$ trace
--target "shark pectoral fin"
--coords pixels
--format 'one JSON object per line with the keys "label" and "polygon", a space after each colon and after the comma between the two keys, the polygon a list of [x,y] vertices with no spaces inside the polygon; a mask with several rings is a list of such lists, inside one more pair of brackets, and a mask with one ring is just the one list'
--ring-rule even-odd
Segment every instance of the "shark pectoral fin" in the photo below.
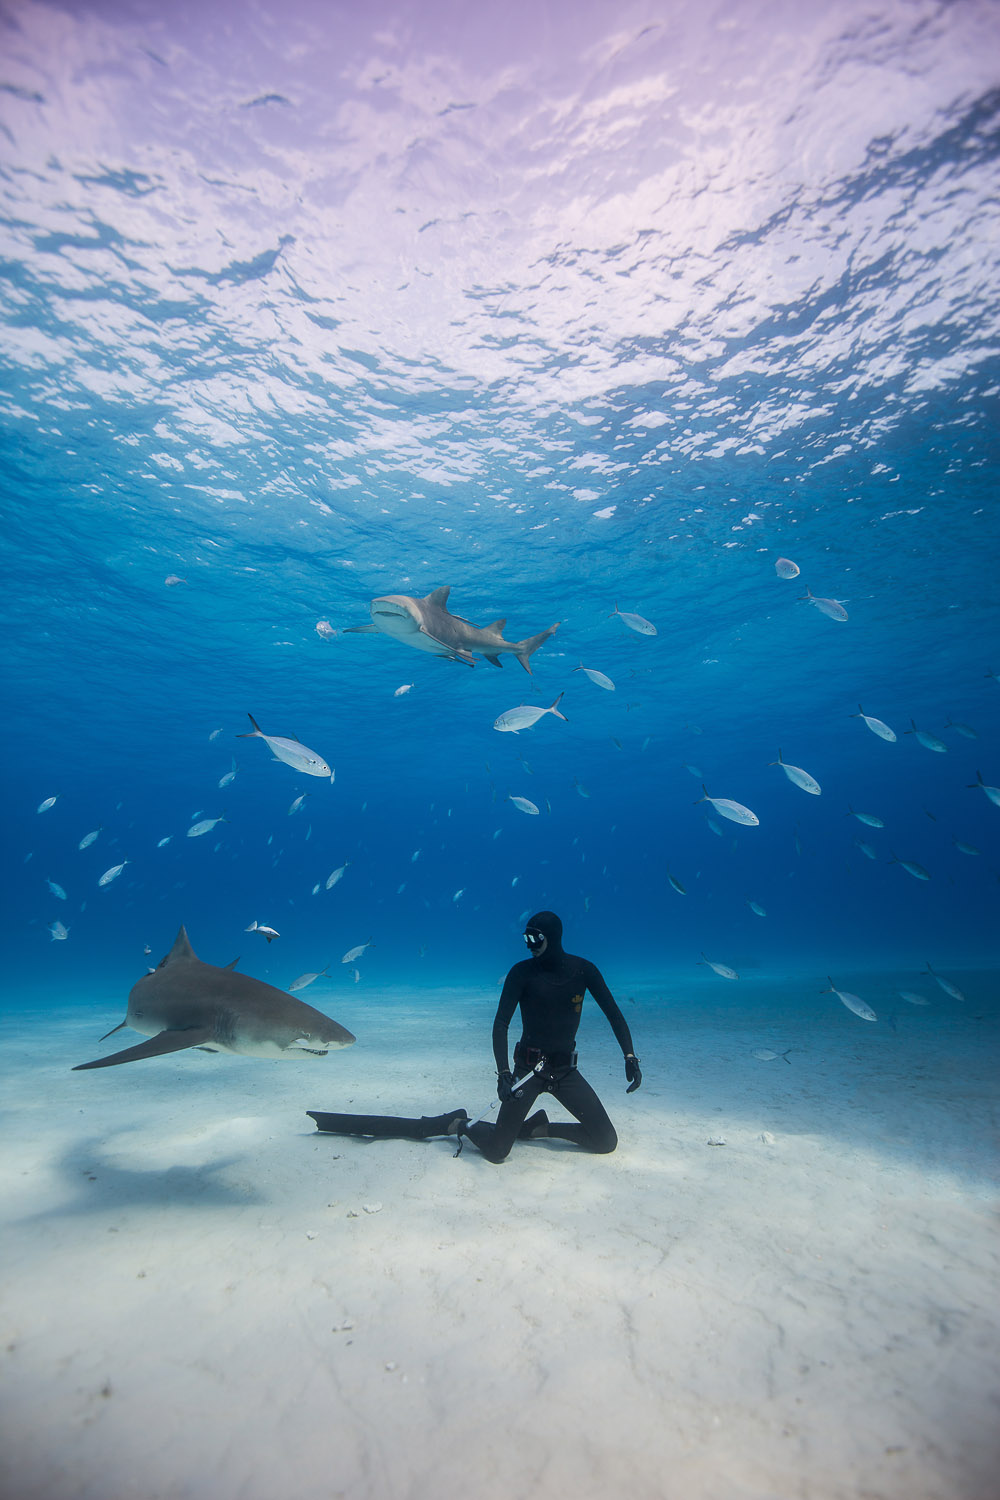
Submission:
{"label": "shark pectoral fin", "polygon": [[497,667],[502,669],[503,663],[497,655],[493,654],[485,654],[485,660]]}
{"label": "shark pectoral fin", "polygon": [[345,627],[341,633],[378,633],[378,627],[373,623],[368,623],[354,627]]}
{"label": "shark pectoral fin", "polygon": [[214,1030],[210,1025],[180,1030],[165,1031],[137,1045],[107,1057],[74,1067],[73,1072],[110,1066],[200,1046],[212,1038]]}

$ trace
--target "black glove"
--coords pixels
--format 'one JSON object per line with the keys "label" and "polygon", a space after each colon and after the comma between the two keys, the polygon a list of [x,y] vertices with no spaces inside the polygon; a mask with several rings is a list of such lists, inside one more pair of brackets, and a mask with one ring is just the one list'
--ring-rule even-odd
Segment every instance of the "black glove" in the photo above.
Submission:
{"label": "black glove", "polygon": [[505,1102],[511,1099],[513,1095],[513,1091],[514,1075],[508,1068],[498,1074],[497,1094],[500,1101]]}
{"label": "black glove", "polygon": [[625,1092],[632,1093],[640,1087],[642,1082],[642,1075],[638,1058],[633,1054],[629,1054],[624,1058],[625,1073],[629,1086]]}

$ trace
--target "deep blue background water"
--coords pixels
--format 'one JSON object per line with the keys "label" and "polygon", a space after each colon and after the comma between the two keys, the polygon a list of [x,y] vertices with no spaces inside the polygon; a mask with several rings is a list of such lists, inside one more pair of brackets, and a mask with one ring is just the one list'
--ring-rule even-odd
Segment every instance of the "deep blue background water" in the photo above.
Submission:
{"label": "deep blue background water", "polygon": [[[10,4],[2,33],[4,607],[7,1005],[126,990],[186,922],[198,954],[281,982],[333,960],[334,989],[352,983],[340,953],[373,937],[360,984],[492,983],[521,953],[521,914],[548,905],[615,984],[703,975],[699,957],[776,974],[991,966],[996,960],[1000,810],[969,782],[1000,782],[1000,649],[997,606],[998,14],[994,5],[758,6],[506,7],[503,18],[458,7],[241,7]],[[503,614],[511,641],[561,621],[526,677],[514,659],[469,670],[378,637],[316,634],[365,622],[371,597],[444,585],[455,611],[483,624]],[[298,775],[241,734],[251,711],[267,733],[298,736],[336,767],[333,786]],[[753,807],[761,826],[710,831],[689,764],[712,793]],[[499,712],[564,693],[562,712],[515,737],[492,730]],[[823,785],[809,797],[769,765],[779,750]],[[847,602],[848,622],[834,622],[800,599],[805,587]],[[859,705],[897,730],[891,746],[850,717]],[[655,622],[655,639],[626,631],[614,605]],[[903,733],[913,721],[948,744],[938,755]],[[242,930],[255,918],[282,931],[271,949]],[[571,670],[582,661],[612,676],[613,695]],[[224,811],[229,823],[196,840],[187,827]],[[884,832],[850,818],[849,805],[884,818]],[[774,574],[782,554],[802,568],[794,583]],[[123,876],[99,890],[99,874],[127,856]],[[537,819],[516,811],[508,792],[538,803]],[[311,889],[349,860],[336,889]],[[926,866],[925,883],[889,859]]]}

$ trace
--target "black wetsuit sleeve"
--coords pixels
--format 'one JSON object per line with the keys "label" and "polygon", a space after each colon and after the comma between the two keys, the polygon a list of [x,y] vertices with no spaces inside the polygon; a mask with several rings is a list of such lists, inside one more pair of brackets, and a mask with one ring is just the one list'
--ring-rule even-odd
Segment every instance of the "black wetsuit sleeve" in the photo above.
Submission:
{"label": "black wetsuit sleeve", "polygon": [[515,965],[508,974],[504,984],[493,1025],[492,1038],[492,1045],[498,1073],[509,1070],[508,1027],[521,998],[522,984]]}
{"label": "black wetsuit sleeve", "polygon": [[609,1021],[624,1055],[635,1053],[629,1027],[600,972],[595,965],[589,962],[587,974],[587,987]]}

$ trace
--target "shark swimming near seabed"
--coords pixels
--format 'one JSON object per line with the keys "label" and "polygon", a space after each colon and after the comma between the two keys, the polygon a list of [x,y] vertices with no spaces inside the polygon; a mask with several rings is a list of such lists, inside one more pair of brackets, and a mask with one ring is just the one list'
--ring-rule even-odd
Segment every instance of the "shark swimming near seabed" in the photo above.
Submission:
{"label": "shark swimming near seabed", "polygon": [[422,598],[402,595],[381,596],[372,600],[370,608],[372,623],[347,629],[344,633],[384,633],[412,647],[475,667],[474,654],[479,654],[496,667],[501,667],[500,652],[513,653],[527,672],[531,675],[530,657],[557,629],[559,621],[537,635],[515,642],[507,642],[502,636],[507,618],[500,618],[485,627],[478,627],[446,609],[450,586],[441,586]]}
{"label": "shark swimming near seabed", "polygon": [[349,1047],[357,1039],[334,1020],[295,997],[260,980],[234,972],[236,960],[222,969],[200,961],[193,951],[183,925],[171,949],[156,968],[139,980],[130,992],[125,1020],[100,1040],[128,1026],[150,1039],[107,1057],[76,1066],[75,1071],[111,1066],[190,1048],[272,1059],[325,1056],[329,1050]]}

